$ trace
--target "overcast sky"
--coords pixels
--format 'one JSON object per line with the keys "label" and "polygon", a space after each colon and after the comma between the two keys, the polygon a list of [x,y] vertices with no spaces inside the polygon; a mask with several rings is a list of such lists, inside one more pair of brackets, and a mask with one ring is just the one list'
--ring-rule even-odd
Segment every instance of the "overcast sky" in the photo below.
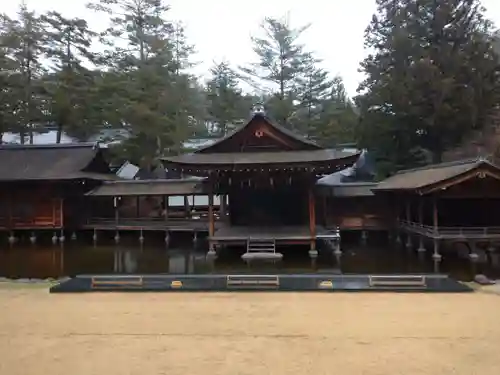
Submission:
{"label": "overcast sky", "polygon": [[[171,5],[170,18],[184,22],[190,43],[195,45],[197,53],[195,59],[200,63],[195,69],[196,74],[203,75],[214,61],[225,59],[235,66],[255,60],[250,43],[250,35],[258,31],[259,23],[265,16],[282,17],[288,13],[290,22],[294,28],[311,22],[311,27],[302,38],[302,42],[319,57],[323,59],[323,66],[334,75],[338,74],[343,77],[347,90],[351,96],[355,94],[357,86],[362,78],[361,74],[357,72],[360,62],[364,56],[363,33],[375,9],[375,0],[254,0],[250,1],[236,0],[171,0],[166,2]],[[25,0],[30,8],[40,12],[51,10],[55,10],[68,16],[85,18],[95,30],[104,28],[109,20],[103,15],[97,15],[84,7],[88,0]],[[487,16],[500,27],[500,0],[483,0],[483,4],[487,9]],[[15,13],[20,2],[16,0],[1,0],[2,4],[0,10],[11,14]]]}

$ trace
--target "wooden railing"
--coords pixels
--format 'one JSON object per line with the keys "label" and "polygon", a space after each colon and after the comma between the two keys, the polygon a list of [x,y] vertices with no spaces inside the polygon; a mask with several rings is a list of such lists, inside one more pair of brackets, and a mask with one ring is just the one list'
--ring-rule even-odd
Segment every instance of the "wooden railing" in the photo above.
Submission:
{"label": "wooden railing", "polygon": [[107,229],[130,230],[163,230],[167,229],[178,230],[208,230],[208,218],[204,217],[195,217],[189,218],[183,217],[175,218],[169,217],[167,221],[163,218],[148,217],[134,218],[120,218],[117,220],[113,218],[91,217],[85,222],[84,227],[94,229]]}
{"label": "wooden railing", "polygon": [[354,216],[341,216],[332,218],[328,220],[327,227],[338,227],[343,230],[357,230],[368,229],[366,230],[375,229],[373,230],[386,228],[388,226],[386,218],[381,216],[362,216],[358,217]]}
{"label": "wooden railing", "polygon": [[12,217],[10,218],[0,218],[0,228],[7,229],[36,229],[59,228],[63,225],[59,217],[55,218],[51,217],[22,217]]}
{"label": "wooden railing", "polygon": [[496,226],[480,227],[449,227],[439,226],[436,228],[432,226],[406,221],[399,221],[399,225],[402,229],[427,236],[432,238],[453,239],[459,238],[470,239],[475,239],[500,238],[500,227]]}

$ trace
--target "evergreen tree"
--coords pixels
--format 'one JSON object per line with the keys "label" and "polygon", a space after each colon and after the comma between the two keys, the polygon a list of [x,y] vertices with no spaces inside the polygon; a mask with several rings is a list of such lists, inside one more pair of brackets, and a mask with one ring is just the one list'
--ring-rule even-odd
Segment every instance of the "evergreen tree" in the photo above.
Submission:
{"label": "evergreen tree", "polygon": [[[93,74],[84,67],[82,63],[93,61],[93,55],[88,51],[95,33],[89,30],[85,20],[77,18],[69,19],[56,12],[49,12],[41,17],[45,30],[45,53],[47,57],[53,64],[53,72],[45,77],[44,82],[49,105],[48,109],[50,122],[57,124],[57,143],[60,143],[63,129],[70,135],[74,135],[80,139],[96,131],[97,125],[92,123],[94,119],[92,115],[94,98],[90,95],[94,87]],[[95,129],[83,129],[90,126]]]}
{"label": "evergreen tree", "polygon": [[419,163],[426,151],[430,152],[434,162],[439,162],[445,150],[460,143],[474,131],[484,127],[499,97],[498,61],[492,48],[490,37],[490,24],[484,17],[478,0],[408,0],[402,1],[377,0],[378,9],[366,32],[366,45],[375,51],[362,62],[362,69],[368,76],[360,87],[362,94],[358,99],[362,117],[360,136],[365,145],[383,149],[384,157],[395,168],[412,166]]}
{"label": "evergreen tree", "polygon": [[216,126],[218,134],[222,136],[226,135],[228,130],[228,125],[234,125],[235,121],[240,120],[245,117],[246,113],[242,113],[245,111],[243,99],[241,91],[238,86],[238,78],[236,73],[232,70],[227,62],[221,62],[213,66],[210,70],[211,74],[211,78],[207,84],[206,89],[208,104],[207,110],[209,123]]}
{"label": "evergreen tree", "polygon": [[298,76],[297,83],[297,94],[296,99],[299,101],[295,128],[300,130],[305,134],[314,135],[321,126],[324,119],[321,115],[323,111],[323,105],[328,97],[333,84],[328,76],[328,72],[317,66],[321,61],[311,55],[304,57],[304,71]]}
{"label": "evergreen tree", "polygon": [[[90,4],[89,7],[112,15],[110,27],[103,34],[103,40],[109,47],[102,59],[112,72],[108,77],[120,94],[112,98],[118,104],[110,104],[110,109],[120,109],[120,118],[115,114],[109,114],[115,124],[120,123],[129,132],[131,137],[123,142],[122,152],[132,160],[139,161],[146,166],[150,167],[161,154],[178,150],[187,131],[178,127],[187,125],[180,118],[187,119],[185,100],[191,86],[191,78],[181,74],[181,60],[184,64],[186,54],[180,54],[180,38],[182,34],[164,17],[169,8],[160,0],[102,0],[98,3]],[[177,37],[177,44],[173,43],[172,34]]]}
{"label": "evergreen tree", "polygon": [[292,28],[284,21],[271,18],[265,18],[261,26],[264,35],[260,37],[252,37],[253,49],[257,56],[259,61],[246,67],[240,67],[244,79],[258,89],[271,92],[270,100],[266,104],[274,118],[283,125],[291,127],[291,121],[295,114],[296,107],[294,101],[297,95],[297,88],[300,75],[305,72],[310,55],[304,51],[304,46],[299,43],[299,37],[309,27]]}
{"label": "evergreen tree", "polygon": [[343,82],[340,77],[335,77],[332,82],[328,94],[320,103],[321,111],[318,123],[314,130],[314,136],[318,141],[326,146],[331,146],[337,144],[356,143],[357,137],[356,133],[358,121],[358,115],[354,104],[347,96]]}
{"label": "evergreen tree", "polygon": [[42,107],[40,78],[44,71],[41,63],[43,47],[43,32],[39,18],[33,12],[29,11],[26,5],[21,4],[18,14],[18,19],[12,19],[2,14],[2,32],[3,62],[8,64],[10,70],[4,82],[9,85],[5,92],[11,96],[9,108],[12,112],[12,129],[19,134],[20,140],[24,145],[26,134],[29,138],[29,142],[33,144],[33,134],[36,128],[42,121]]}
{"label": "evergreen tree", "polygon": [[[1,48],[0,51],[0,145],[2,142],[3,134],[10,131],[16,131],[15,127],[13,127],[16,121],[17,104],[15,98],[14,76],[15,74],[16,64],[12,57],[8,55],[6,49]],[[10,32],[9,27],[11,21],[2,17],[0,20],[0,45],[5,46]]]}

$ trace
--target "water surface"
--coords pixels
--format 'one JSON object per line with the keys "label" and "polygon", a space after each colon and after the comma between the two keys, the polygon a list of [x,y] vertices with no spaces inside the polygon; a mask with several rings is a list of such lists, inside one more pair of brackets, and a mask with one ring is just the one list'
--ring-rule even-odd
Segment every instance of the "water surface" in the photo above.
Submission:
{"label": "water surface", "polygon": [[195,246],[188,238],[167,249],[162,240],[140,246],[136,240],[131,243],[92,245],[76,242],[67,242],[64,246],[20,243],[10,247],[5,245],[0,249],[0,277],[13,278],[57,278],[82,274],[194,274],[217,273],[307,273],[321,272],[326,273],[424,273],[441,272],[448,273],[460,280],[470,280],[474,272],[483,271],[495,277],[498,270],[472,268],[469,261],[452,256],[444,256],[442,262],[434,264],[429,253],[419,258],[415,252],[381,243],[362,246],[355,241],[343,243],[340,262],[329,252],[321,251],[315,264],[312,264],[306,248],[296,247],[280,249],[284,255],[283,261],[275,263],[256,262],[249,265],[240,259],[244,249],[225,249],[213,263],[206,260],[207,245],[202,241]]}

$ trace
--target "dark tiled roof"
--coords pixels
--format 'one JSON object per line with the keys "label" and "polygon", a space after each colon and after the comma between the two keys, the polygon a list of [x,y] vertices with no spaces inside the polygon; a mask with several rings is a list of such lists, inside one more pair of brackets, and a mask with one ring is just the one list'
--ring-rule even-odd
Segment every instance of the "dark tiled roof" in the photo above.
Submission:
{"label": "dark tiled roof", "polygon": [[497,169],[498,167],[483,159],[473,159],[447,163],[437,164],[415,169],[401,171],[390,177],[380,182],[373,190],[378,191],[405,190],[416,190],[428,187],[440,183],[467,173],[476,169],[484,167]]}
{"label": "dark tiled roof", "polygon": [[323,149],[316,142],[309,140],[299,135],[276,123],[268,117],[263,114],[258,113],[258,114],[253,115],[251,119],[244,125],[236,129],[231,133],[211,144],[204,147],[198,149],[195,153],[209,153],[218,145],[230,139],[234,136],[242,131],[254,121],[257,120],[263,120],[277,131],[298,142],[301,143],[309,149],[313,150],[318,149]]}
{"label": "dark tiled roof", "polygon": [[131,180],[109,181],[89,192],[87,195],[94,196],[149,196],[176,195],[189,195],[204,194],[204,185],[203,180],[197,179],[190,180],[186,179],[180,179],[178,180]]}
{"label": "dark tiled roof", "polygon": [[104,179],[110,177],[105,174],[110,172],[106,164],[100,163],[100,171],[90,167],[94,160],[102,151],[97,144],[82,143],[82,144],[38,145],[4,145],[0,146],[0,181],[33,180],[61,180],[85,178],[96,179]]}
{"label": "dark tiled roof", "polygon": [[353,164],[360,153],[347,152],[331,149],[317,149],[319,150],[262,152],[236,153],[222,153],[204,154],[194,153],[162,158],[167,164],[171,163],[189,166],[204,165],[227,166],[242,166],[259,164],[263,165],[282,164],[290,165],[296,163],[311,163],[335,161],[341,159],[352,159]]}

